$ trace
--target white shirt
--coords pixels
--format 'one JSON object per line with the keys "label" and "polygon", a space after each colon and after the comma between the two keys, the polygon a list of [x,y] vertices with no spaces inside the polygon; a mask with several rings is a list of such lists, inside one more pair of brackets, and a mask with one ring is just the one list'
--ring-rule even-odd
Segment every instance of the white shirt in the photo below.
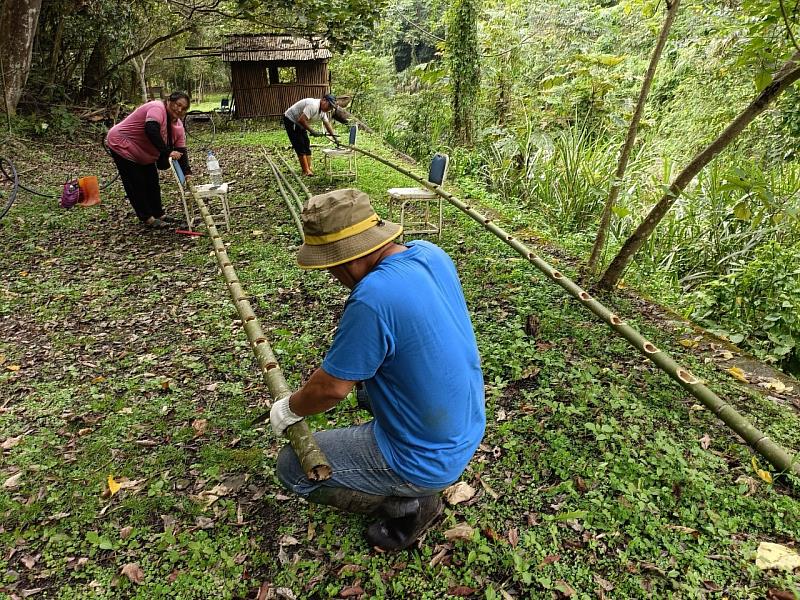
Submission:
{"label": "white shirt", "polygon": [[321,119],[324,123],[329,123],[327,113],[320,110],[321,99],[307,98],[297,102],[287,109],[284,116],[294,123],[298,123],[301,114],[305,114],[309,122]]}

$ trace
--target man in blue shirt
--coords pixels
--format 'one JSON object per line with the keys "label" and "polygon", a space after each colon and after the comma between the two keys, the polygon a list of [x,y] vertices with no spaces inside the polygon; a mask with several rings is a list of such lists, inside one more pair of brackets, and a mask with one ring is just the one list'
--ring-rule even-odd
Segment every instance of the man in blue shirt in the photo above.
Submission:
{"label": "man in blue shirt", "polygon": [[400,225],[379,219],[365,193],[355,189],[343,189],[312,197],[304,206],[302,216],[305,240],[298,253],[298,264],[305,269],[326,269],[351,292],[332,344],[322,364],[296,393],[276,400],[269,415],[274,432],[281,436],[287,427],[306,416],[328,410],[345,398],[358,383],[357,397],[374,416],[374,420],[359,426],[317,432],[314,437],[332,465],[333,476],[322,483],[308,480],[290,446],[283,447],[277,463],[278,479],[289,489],[315,502],[384,518],[367,529],[367,542],[388,551],[409,547],[443,511],[439,492],[458,480],[483,436],[485,425],[483,377],[475,338],[455,266],[445,252],[429,242],[417,241],[402,245],[393,242],[402,232]]}

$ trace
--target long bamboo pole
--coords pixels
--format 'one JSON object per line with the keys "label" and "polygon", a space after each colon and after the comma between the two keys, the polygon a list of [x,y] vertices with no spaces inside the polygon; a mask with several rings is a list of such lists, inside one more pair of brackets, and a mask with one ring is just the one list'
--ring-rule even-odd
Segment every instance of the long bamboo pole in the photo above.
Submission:
{"label": "long bamboo pole", "polygon": [[311,194],[309,190],[304,183],[298,174],[291,168],[281,154],[277,154],[277,156],[286,169],[288,171],[292,174],[301,188],[304,192],[307,198],[310,198]]}
{"label": "long bamboo pole", "polygon": [[[230,294],[256,358],[263,377],[273,398],[278,399],[291,393],[276,358],[233,268],[213,219],[205,203],[192,192],[192,196],[198,207],[205,223],[214,248],[215,255]],[[294,450],[307,477],[313,481],[321,481],[331,478],[332,469],[327,459],[317,444],[306,422],[303,420],[288,427],[285,434]]]}
{"label": "long bamboo pole", "polygon": [[289,197],[284,187],[284,182],[275,164],[271,159],[266,151],[262,151],[268,165],[272,171],[278,186],[279,192],[287,206],[294,221],[302,240],[304,237],[301,220],[299,215],[297,205]]}
{"label": "long bamboo pole", "polygon": [[373,153],[359,147],[348,145],[344,147],[353,149],[382,163],[409,177],[454,205],[518,252],[547,277],[576,299],[586,308],[601,319],[614,331],[701,402],[754,449],[765,458],[780,472],[789,472],[800,477],[800,455],[791,456],[786,450],[753,425],[729,404],[720,398],[688,370],[677,363],[666,353],[658,348],[579,286],[538,256],[529,248],[486,217],[441,188]]}

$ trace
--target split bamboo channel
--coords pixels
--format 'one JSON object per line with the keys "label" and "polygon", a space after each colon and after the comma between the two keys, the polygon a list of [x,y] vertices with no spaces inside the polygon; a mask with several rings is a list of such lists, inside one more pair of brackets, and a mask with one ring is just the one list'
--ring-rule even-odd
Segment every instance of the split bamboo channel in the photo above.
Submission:
{"label": "split bamboo channel", "polygon": [[[219,234],[213,219],[205,203],[192,192],[193,199],[196,203],[203,218],[213,245],[215,255],[235,307],[238,313],[264,379],[272,398],[278,399],[291,393],[277,360],[241,285],[227,254],[224,243]],[[330,478],[332,473],[331,466],[314,439],[307,423],[303,420],[288,427],[285,434],[297,456],[304,471],[311,481],[322,481]]]}
{"label": "split bamboo channel", "polygon": [[392,162],[362,148],[350,145],[342,145],[378,161],[409,177],[458,208],[519,253],[530,262],[541,272],[603,321],[615,332],[695,397],[760,454],[778,471],[792,473],[800,478],[800,456],[794,456],[753,425],[731,405],[720,398],[687,369],[678,364],[666,353],[658,348],[579,286],[538,256],[520,241],[497,225],[489,218],[442,189]]}

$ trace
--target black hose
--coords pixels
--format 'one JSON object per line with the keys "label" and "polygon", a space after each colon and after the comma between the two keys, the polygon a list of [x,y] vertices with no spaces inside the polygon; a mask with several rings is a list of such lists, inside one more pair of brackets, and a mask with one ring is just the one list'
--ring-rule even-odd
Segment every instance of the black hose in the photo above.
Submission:
{"label": "black hose", "polygon": [[[2,219],[7,213],[16,199],[19,187],[19,179],[18,174],[13,162],[3,157],[0,157],[0,171],[5,179],[13,182],[11,190],[7,199],[0,208],[0,219]],[[0,201],[3,199],[0,195]]]}

